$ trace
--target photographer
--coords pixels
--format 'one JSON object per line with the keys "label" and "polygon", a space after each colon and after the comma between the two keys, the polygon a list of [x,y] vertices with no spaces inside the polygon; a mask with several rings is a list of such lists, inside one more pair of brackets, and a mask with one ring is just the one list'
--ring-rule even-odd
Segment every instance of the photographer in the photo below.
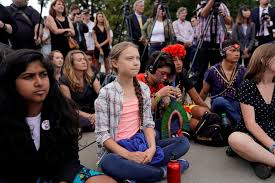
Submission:
{"label": "photographer", "polygon": [[[203,41],[201,48],[199,51],[192,67],[192,71],[198,74],[198,79],[196,84],[196,88],[199,93],[202,87],[202,82],[204,74],[209,64],[213,65],[219,62],[221,58],[219,51],[220,46],[226,37],[226,34],[224,28],[224,23],[230,25],[232,20],[231,21],[230,13],[228,9],[225,4],[219,1],[211,0],[203,1],[197,5],[197,13],[199,20],[199,25],[198,25],[200,32],[199,31],[201,41]],[[207,25],[207,20],[210,20],[208,27]],[[204,58],[208,58],[207,60]],[[214,15],[211,17],[209,16]]]}
{"label": "photographer", "polygon": [[274,24],[275,15],[274,10],[270,7],[269,6],[269,0],[259,0],[260,6],[252,10],[252,20],[255,24],[256,30],[256,38],[258,41],[258,45],[256,46],[259,46],[265,43],[271,42],[274,39],[272,35],[273,35],[272,30],[275,29]]}

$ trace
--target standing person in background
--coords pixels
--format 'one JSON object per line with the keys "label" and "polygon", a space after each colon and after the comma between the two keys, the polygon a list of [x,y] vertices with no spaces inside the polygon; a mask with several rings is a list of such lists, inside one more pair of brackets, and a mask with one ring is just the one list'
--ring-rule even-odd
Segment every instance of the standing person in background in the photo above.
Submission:
{"label": "standing person in background", "polygon": [[197,48],[197,46],[199,39],[199,32],[200,32],[198,24],[199,24],[198,18],[196,15],[190,18],[192,19],[190,20],[193,30],[194,34],[193,35],[193,40],[192,45],[190,49],[191,50],[190,53],[190,63],[192,62]]}
{"label": "standing person in background", "polygon": [[74,16],[73,27],[74,25],[75,34],[74,39],[78,42],[79,48],[79,50],[81,50],[85,52],[87,49],[86,41],[85,38],[84,34],[89,32],[88,26],[83,22],[82,16],[81,12],[79,12]]}
{"label": "standing person in background", "polygon": [[[139,82],[136,78],[140,68],[140,58],[138,50],[135,44],[128,42],[123,42],[114,46],[110,54],[112,66],[117,74],[117,78],[112,82],[101,89],[98,97],[95,102],[96,116],[96,133],[99,150],[99,165],[105,173],[120,181],[127,179],[134,182],[152,182],[159,181],[166,178],[167,174],[166,167],[171,158],[177,159],[184,155],[188,150],[190,146],[188,139],[179,137],[155,141],[155,132],[154,128],[155,124],[152,117],[151,110],[150,90],[148,86],[142,82]],[[179,160],[181,172],[185,171],[189,166],[186,160],[181,159]],[[122,166],[125,171],[121,171]]]}
{"label": "standing person in background", "polygon": [[178,20],[174,21],[173,24],[173,29],[174,29],[177,41],[177,43],[184,45],[185,49],[187,53],[184,59],[184,68],[187,70],[189,70],[190,66],[190,56],[191,48],[194,37],[194,31],[192,27],[190,22],[186,20],[186,17],[188,13],[187,10],[188,9],[184,7],[180,7],[177,11],[176,15],[177,15]]}
{"label": "standing person in background", "polygon": [[256,175],[262,179],[268,179],[272,174],[271,169],[275,167],[275,82],[275,43],[271,44],[266,44],[262,45],[255,50],[251,58],[245,78],[245,79],[241,84],[238,91],[238,101],[239,99],[242,115],[242,120],[239,126],[239,132],[234,132],[229,136],[228,141],[231,148],[241,157],[251,162]]}
{"label": "standing person in background", "polygon": [[257,47],[265,43],[271,42],[274,38],[273,37],[273,32],[272,32],[275,26],[274,24],[275,18],[275,10],[270,7],[269,8],[269,4],[270,0],[259,0],[259,7],[256,8],[252,10],[252,22],[256,23],[255,24],[256,36],[258,43]]}
{"label": "standing person in background", "polygon": [[252,21],[251,23],[251,10],[246,6],[242,6],[239,10],[236,20],[236,23],[233,27],[232,34],[232,36],[234,40],[238,40],[240,42],[241,56],[245,66],[247,66],[249,62],[249,60],[253,51],[255,43],[255,25]]}
{"label": "standing person in background", "polygon": [[[191,69],[198,77],[195,87],[198,92],[200,92],[202,88],[204,75],[210,63],[211,66],[214,65],[222,60],[220,53],[221,44],[226,39],[226,34],[223,29],[221,17],[226,24],[230,25],[232,20],[231,19],[229,10],[225,4],[223,3],[218,4],[220,7],[216,7],[218,2],[214,0],[207,0],[205,4],[201,3],[197,5],[198,13],[197,11],[199,22],[199,31],[200,31],[199,35],[202,36],[203,32],[206,28],[207,19],[211,16],[211,12],[216,8],[218,8],[219,14],[221,16],[217,16],[217,18],[211,18],[211,21],[203,37],[203,42],[200,50],[199,50],[193,65]],[[204,2],[206,1],[201,1]]]}
{"label": "standing person in background", "polygon": [[72,3],[69,8],[69,12],[68,17],[71,22],[73,22],[77,13],[78,15],[80,12],[80,8],[76,3]]}
{"label": "standing person in background", "polygon": [[[8,55],[0,68],[0,122],[0,145],[5,148],[1,149],[0,154],[0,183],[32,183],[36,182],[69,183],[114,183],[115,181],[99,172],[87,168],[81,165],[79,160],[78,149],[79,132],[78,127],[78,117],[75,106],[61,94],[53,74],[53,69],[50,63],[45,61],[41,53],[33,50],[20,49]],[[14,171],[10,171],[16,166],[19,170],[14,177]]]}
{"label": "standing person in background", "polygon": [[136,0],[133,6],[134,13],[130,15],[129,16],[131,29],[132,31],[132,42],[138,46],[140,57],[141,55],[141,64],[140,73],[144,73],[148,62],[147,60],[148,60],[147,54],[149,54],[145,51],[144,53],[145,46],[144,43],[141,38],[142,34],[142,28],[146,21],[147,21],[147,18],[144,14],[143,16],[144,10],[144,0]]}
{"label": "standing person in background", "polygon": [[153,12],[151,18],[148,19],[142,29],[142,40],[149,44],[148,56],[150,57],[153,52],[158,51],[159,51],[169,43],[172,37],[174,37],[174,33],[172,23],[167,17],[164,6],[158,3],[157,2],[154,6]]}
{"label": "standing person in background", "polygon": [[[98,61],[99,62],[100,62],[100,57],[103,57],[104,61],[105,71],[107,75],[110,71],[109,55],[110,49],[109,44],[110,46],[110,27],[107,19],[103,12],[97,12],[96,14],[95,25],[93,29],[93,38],[95,42],[95,56]],[[101,64],[103,64],[102,63],[98,63]]]}
{"label": "standing person in background", "polygon": [[42,52],[44,56],[48,56],[51,51],[51,44],[50,35],[50,31],[46,25],[47,18],[46,16],[44,17],[43,30],[41,42],[42,48],[41,47],[41,52]]}
{"label": "standing person in background", "polygon": [[92,67],[96,68],[97,70],[101,69],[99,67],[99,65],[95,58],[94,54],[95,46],[95,42],[92,35],[94,25],[96,25],[91,20],[90,10],[88,9],[86,9],[82,11],[82,15],[83,21],[88,27],[88,32],[84,34],[86,42],[87,50],[85,53],[90,56],[91,56],[91,61],[92,59],[93,63]]}
{"label": "standing person in background", "polygon": [[38,31],[40,16],[40,15],[35,9],[30,6],[28,6],[28,1],[26,0],[13,0],[11,5],[7,7],[7,9],[10,15],[14,18],[17,25],[17,31],[13,33],[10,39],[12,46],[13,49],[21,49],[25,48],[34,49],[40,49],[41,39],[42,29],[42,25],[40,25],[40,30]]}
{"label": "standing person in background", "polygon": [[12,34],[16,32],[17,31],[17,27],[16,23],[14,19],[4,6],[1,3],[0,6],[0,42],[4,44],[9,45],[9,40]]}
{"label": "standing person in background", "polygon": [[51,34],[51,40],[52,50],[59,50],[65,57],[70,50],[71,50],[68,43],[68,36],[74,36],[75,34],[74,28],[72,23],[67,17],[66,13],[65,4],[63,0],[54,0],[51,5],[50,7],[49,14],[50,14],[47,19],[46,25],[49,29]]}

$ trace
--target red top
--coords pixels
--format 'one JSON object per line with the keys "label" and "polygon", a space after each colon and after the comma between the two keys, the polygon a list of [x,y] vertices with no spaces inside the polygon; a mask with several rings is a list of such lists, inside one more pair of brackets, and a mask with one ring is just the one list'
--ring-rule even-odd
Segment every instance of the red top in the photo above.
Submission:
{"label": "red top", "polygon": [[163,83],[161,83],[154,85],[150,85],[147,78],[146,79],[146,75],[145,73],[141,73],[136,76],[136,77],[138,80],[143,82],[149,86],[151,94],[151,97],[162,88],[165,86]]}

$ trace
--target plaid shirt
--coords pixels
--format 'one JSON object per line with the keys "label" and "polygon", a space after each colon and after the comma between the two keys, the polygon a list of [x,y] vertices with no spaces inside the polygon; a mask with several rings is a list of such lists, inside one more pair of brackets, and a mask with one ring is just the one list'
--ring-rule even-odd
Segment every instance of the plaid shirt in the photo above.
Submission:
{"label": "plaid shirt", "polygon": [[[202,35],[205,28],[206,27],[207,19],[210,15],[206,17],[201,16],[200,14],[203,8],[202,8],[201,7],[201,4],[198,4],[196,8],[200,10],[198,11],[199,22],[198,29],[200,31],[199,34],[199,39],[201,35]],[[216,39],[216,43],[221,43],[224,41],[225,37],[226,36],[224,31],[220,20],[220,16],[218,16],[217,30]],[[211,25],[211,20],[208,27],[208,28],[204,36],[204,41],[211,42],[211,33],[210,29]],[[226,6],[225,4],[221,3],[219,7],[219,11],[223,11],[225,16],[230,16],[230,14],[229,10]],[[212,28],[214,34],[215,28],[215,20],[212,25]],[[212,20],[214,20],[213,18]]]}
{"label": "plaid shirt", "polygon": [[[120,120],[120,116],[122,111],[123,101],[123,91],[120,85],[116,78],[116,80],[107,85],[100,90],[99,95],[95,102],[96,125],[95,130],[96,136],[96,140],[98,144],[98,149],[99,149],[98,153],[99,161],[101,160],[102,156],[106,153],[106,149],[103,147],[103,143],[110,138],[115,140],[117,134],[118,128],[118,124]],[[151,110],[151,104],[150,91],[148,86],[144,82],[139,82],[142,91],[143,101],[143,128],[154,128],[155,126],[152,115]]]}

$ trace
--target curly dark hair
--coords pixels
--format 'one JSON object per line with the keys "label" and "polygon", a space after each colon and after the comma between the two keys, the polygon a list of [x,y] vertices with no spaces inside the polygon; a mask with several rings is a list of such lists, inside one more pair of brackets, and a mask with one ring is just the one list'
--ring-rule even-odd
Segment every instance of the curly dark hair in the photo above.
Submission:
{"label": "curly dark hair", "polygon": [[147,66],[147,70],[151,72],[152,74],[156,74],[155,73],[157,69],[165,66],[170,67],[171,71],[171,74],[175,74],[176,72],[175,67],[172,56],[170,54],[163,52],[159,51],[154,51],[150,57],[149,61],[149,65]]}
{"label": "curly dark hair", "polygon": [[[2,63],[0,70],[0,125],[6,125],[2,123],[8,123],[11,121],[25,121],[27,114],[27,108],[22,97],[19,94],[16,89],[15,81],[18,76],[27,69],[28,65],[38,60],[47,71],[50,84],[49,92],[43,103],[41,114],[54,119],[55,132],[59,133],[54,135],[51,138],[51,142],[55,143],[59,140],[68,138],[76,143],[78,139],[79,135],[78,124],[78,116],[77,112],[76,107],[73,103],[63,96],[59,89],[59,87],[54,77],[54,70],[50,62],[45,61],[43,55],[39,52],[34,50],[22,49],[23,50],[18,50],[8,55]],[[74,151],[77,151],[79,147],[75,147]],[[48,158],[54,158],[53,156]]]}

